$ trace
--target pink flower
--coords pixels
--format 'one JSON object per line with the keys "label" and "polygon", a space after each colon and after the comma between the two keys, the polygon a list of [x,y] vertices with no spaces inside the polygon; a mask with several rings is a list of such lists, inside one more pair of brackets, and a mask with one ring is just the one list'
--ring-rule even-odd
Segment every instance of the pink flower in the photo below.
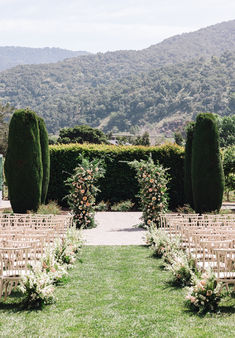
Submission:
{"label": "pink flower", "polygon": [[195,303],[196,299],[194,296],[190,296],[190,299],[191,303]]}

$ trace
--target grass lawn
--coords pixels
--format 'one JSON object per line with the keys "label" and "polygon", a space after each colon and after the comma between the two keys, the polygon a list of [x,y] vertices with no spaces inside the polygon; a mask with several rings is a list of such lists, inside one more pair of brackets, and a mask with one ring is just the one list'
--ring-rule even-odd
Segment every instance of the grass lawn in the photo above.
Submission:
{"label": "grass lawn", "polygon": [[167,282],[170,276],[168,272],[161,270],[161,261],[151,257],[148,249],[144,247],[132,246],[116,247],[83,247],[82,262],[77,262],[66,284],[57,287],[56,294],[58,299],[56,304],[46,306],[43,310],[33,311],[22,311],[17,304],[19,300],[16,295],[9,298],[6,303],[0,302],[0,337],[11,337],[138,337],[235,337],[235,298],[223,303],[219,314],[208,314],[203,317],[190,313],[184,306],[184,298],[185,290],[172,287]]}

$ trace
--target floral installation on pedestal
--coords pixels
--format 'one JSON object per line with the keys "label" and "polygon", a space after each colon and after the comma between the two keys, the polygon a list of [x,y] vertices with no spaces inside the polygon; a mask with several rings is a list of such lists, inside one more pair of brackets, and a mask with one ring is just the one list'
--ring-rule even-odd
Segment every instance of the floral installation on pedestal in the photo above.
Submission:
{"label": "floral installation on pedestal", "polygon": [[70,188],[70,194],[66,198],[68,199],[68,203],[72,210],[74,214],[74,222],[77,228],[95,227],[94,215],[95,197],[99,189],[95,185],[98,179],[104,176],[105,170],[103,166],[103,162],[99,160],[95,159],[91,161],[84,157],[80,155],[80,165],[74,170],[74,174],[69,178],[66,183]]}
{"label": "floral installation on pedestal", "polygon": [[140,187],[139,194],[143,215],[144,225],[148,227],[153,224],[157,226],[159,219],[159,214],[167,211],[168,205],[167,183],[168,183],[170,179],[166,168],[159,164],[155,164],[151,156],[147,161],[141,160],[139,161],[135,160],[127,163],[136,170],[137,174],[136,176]]}

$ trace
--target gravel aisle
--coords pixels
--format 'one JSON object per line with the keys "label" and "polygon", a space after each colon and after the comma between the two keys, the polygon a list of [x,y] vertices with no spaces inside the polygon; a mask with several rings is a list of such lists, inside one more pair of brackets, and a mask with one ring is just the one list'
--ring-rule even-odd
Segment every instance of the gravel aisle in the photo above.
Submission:
{"label": "gravel aisle", "polygon": [[145,230],[140,228],[135,228],[134,226],[140,223],[141,212],[97,212],[95,216],[97,227],[92,229],[87,229],[83,230],[83,237],[85,241],[85,245],[144,245]]}

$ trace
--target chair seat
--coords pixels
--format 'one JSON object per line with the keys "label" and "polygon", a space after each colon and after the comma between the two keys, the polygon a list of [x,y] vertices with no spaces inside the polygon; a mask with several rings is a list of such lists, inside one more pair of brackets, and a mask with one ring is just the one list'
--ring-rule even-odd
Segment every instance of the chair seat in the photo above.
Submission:
{"label": "chair seat", "polygon": [[221,279],[226,282],[227,281],[233,281],[235,284],[235,271],[233,272],[228,272],[224,271],[226,272],[215,272],[215,275],[217,279]]}

